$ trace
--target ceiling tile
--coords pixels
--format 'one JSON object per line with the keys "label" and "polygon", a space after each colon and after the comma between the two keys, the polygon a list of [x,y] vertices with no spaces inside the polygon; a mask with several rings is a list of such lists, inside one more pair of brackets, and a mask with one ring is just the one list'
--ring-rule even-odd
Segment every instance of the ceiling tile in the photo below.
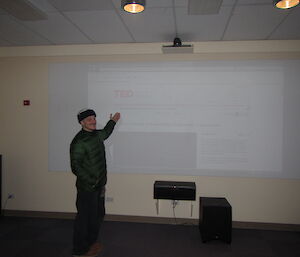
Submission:
{"label": "ceiling tile", "polygon": [[49,2],[48,0],[27,0],[30,2],[36,7],[42,11],[46,13],[51,12],[55,12],[58,10],[52,6]]}
{"label": "ceiling tile", "polygon": [[120,18],[115,11],[86,11],[84,12],[66,12],[65,15],[85,33],[88,37],[92,39],[94,43],[101,43],[134,42]]}
{"label": "ceiling tile", "polygon": [[23,24],[30,28],[49,40],[54,44],[86,44],[91,43],[85,35],[81,33],[79,29],[66,19],[59,13],[48,13],[48,19],[39,21],[31,22],[23,22]]}
{"label": "ceiling tile", "polygon": [[163,7],[172,7],[173,5],[173,0],[158,0],[160,1],[154,0],[146,0],[146,6],[150,8]]}
{"label": "ceiling tile", "polygon": [[142,15],[136,16],[138,15],[129,15],[123,12],[120,14],[122,19],[128,28],[133,37],[136,42],[153,42],[172,41],[176,32],[175,27],[175,22],[172,8],[149,8],[144,11]]}
{"label": "ceiling tile", "polygon": [[287,17],[278,27],[270,37],[270,39],[283,39],[281,40],[288,39],[300,39],[300,8],[296,8],[292,10],[291,11]]}
{"label": "ceiling tile", "polygon": [[188,3],[189,0],[176,0],[174,1],[175,7],[186,7],[187,9]]}
{"label": "ceiling tile", "polygon": [[[173,0],[146,0],[146,9],[149,8],[166,7],[172,7],[173,5]],[[121,0],[112,0],[113,3],[116,8],[116,9],[121,10]]]}
{"label": "ceiling tile", "polygon": [[223,0],[223,2],[222,6],[231,6],[236,4],[236,0]]}
{"label": "ceiling tile", "polygon": [[272,5],[273,0],[238,0],[237,3],[237,5],[259,5],[263,4],[266,5],[264,4]]}
{"label": "ceiling tile", "polygon": [[[188,7],[189,1],[190,0],[175,0],[175,7]],[[223,0],[222,2],[222,6],[231,6],[235,4],[236,0]],[[265,0],[268,1],[270,0]]]}
{"label": "ceiling tile", "polygon": [[245,6],[237,6],[234,11],[228,27],[224,36],[224,40],[258,40],[265,39],[269,36],[270,32],[274,30],[279,23],[284,19],[287,13],[279,12],[270,5],[266,5],[256,6],[249,5]]}
{"label": "ceiling tile", "polygon": [[111,0],[48,0],[52,5],[60,11],[84,11],[91,10],[89,11],[96,10],[112,10],[113,6]]}
{"label": "ceiling tile", "polygon": [[200,41],[219,40],[221,39],[225,27],[232,8],[231,6],[221,7],[219,14],[207,15],[188,15],[186,8],[176,8],[176,19],[178,30],[178,36],[180,36],[183,41]]}
{"label": "ceiling tile", "polygon": [[[189,0],[175,0],[175,7],[187,7],[189,3]],[[236,0],[223,0],[222,3],[223,7],[224,6],[230,5],[231,6],[235,4]],[[265,0],[267,1],[269,0]]]}
{"label": "ceiling tile", "polygon": [[24,26],[15,19],[10,16],[6,15],[0,15],[0,38],[11,43],[11,45],[19,46],[24,45],[24,46],[31,45],[42,45],[49,44],[51,43],[41,36],[33,32],[29,29]]}

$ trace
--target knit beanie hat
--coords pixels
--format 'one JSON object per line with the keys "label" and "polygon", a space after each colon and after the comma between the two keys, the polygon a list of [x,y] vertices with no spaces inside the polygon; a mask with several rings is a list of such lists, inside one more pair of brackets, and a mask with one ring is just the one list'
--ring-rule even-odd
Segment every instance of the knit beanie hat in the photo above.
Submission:
{"label": "knit beanie hat", "polygon": [[78,121],[79,123],[84,119],[89,116],[93,116],[93,114],[96,118],[96,114],[94,110],[90,109],[82,109],[82,111],[81,109],[77,115]]}

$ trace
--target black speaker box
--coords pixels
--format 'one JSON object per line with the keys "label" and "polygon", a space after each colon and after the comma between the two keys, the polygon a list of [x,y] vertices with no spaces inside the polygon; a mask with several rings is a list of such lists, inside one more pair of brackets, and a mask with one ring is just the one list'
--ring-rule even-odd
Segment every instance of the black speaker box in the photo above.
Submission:
{"label": "black speaker box", "polygon": [[0,218],[2,215],[2,155],[0,155]]}
{"label": "black speaker box", "polygon": [[199,227],[201,235],[202,241],[204,243],[210,240],[219,239],[224,241],[230,244],[231,243],[232,223],[232,210],[231,206],[228,201],[224,198],[204,197],[200,197],[199,212]]}
{"label": "black speaker box", "polygon": [[155,181],[154,186],[154,199],[161,199],[182,200],[195,200],[196,194],[196,186],[194,182],[187,182],[167,181]]}

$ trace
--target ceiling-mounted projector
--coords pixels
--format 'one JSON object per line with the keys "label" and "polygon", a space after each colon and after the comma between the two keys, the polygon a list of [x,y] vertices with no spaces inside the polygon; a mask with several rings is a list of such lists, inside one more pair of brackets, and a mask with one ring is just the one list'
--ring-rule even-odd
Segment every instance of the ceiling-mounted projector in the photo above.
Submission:
{"label": "ceiling-mounted projector", "polygon": [[182,42],[180,38],[176,37],[175,39],[174,37],[173,45],[168,45],[162,46],[162,52],[167,54],[174,53],[193,53],[193,46],[191,45],[186,45],[182,44]]}

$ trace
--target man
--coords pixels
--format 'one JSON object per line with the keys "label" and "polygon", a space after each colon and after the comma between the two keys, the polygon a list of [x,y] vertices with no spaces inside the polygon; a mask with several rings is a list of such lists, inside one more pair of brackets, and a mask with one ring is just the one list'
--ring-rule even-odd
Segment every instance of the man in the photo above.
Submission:
{"label": "man", "polygon": [[71,170],[76,176],[77,197],[76,202],[77,213],[74,224],[73,247],[73,256],[89,256],[87,257],[97,256],[101,250],[101,246],[97,239],[99,232],[100,226],[103,220],[105,213],[104,199],[105,189],[105,185],[107,181],[107,176],[105,150],[103,141],[111,135],[116,124],[120,118],[120,113],[111,114],[110,119],[104,128],[100,130],[96,130],[96,113],[90,109],[84,109],[79,112],[77,116],[78,120],[82,127],[72,141],[70,147]]}

